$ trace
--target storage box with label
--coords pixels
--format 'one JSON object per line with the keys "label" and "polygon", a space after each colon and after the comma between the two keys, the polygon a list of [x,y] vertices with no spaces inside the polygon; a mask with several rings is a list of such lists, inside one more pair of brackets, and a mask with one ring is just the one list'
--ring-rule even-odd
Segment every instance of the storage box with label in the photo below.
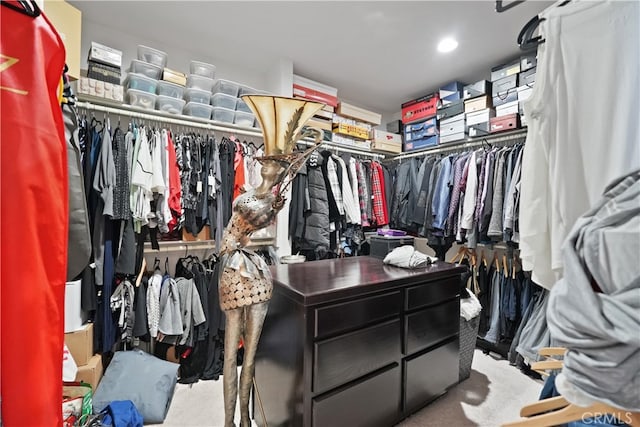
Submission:
{"label": "storage box with label", "polygon": [[376,235],[370,237],[370,256],[383,259],[390,252],[397,247],[407,245],[414,246],[414,238],[411,236],[382,236]]}
{"label": "storage box with label", "polygon": [[445,106],[442,106],[437,109],[437,114],[436,116],[438,120],[441,120],[456,116],[464,112],[464,101],[462,99],[452,102]]}
{"label": "storage box with label", "polygon": [[78,371],[76,377],[76,381],[81,381],[87,383],[91,385],[93,390],[96,390],[97,387],[103,374],[102,356],[98,354],[90,358],[87,364],[82,366],[78,366]]}
{"label": "storage box with label", "polygon": [[482,136],[490,133],[490,119],[495,117],[495,110],[491,108],[486,109],[482,110],[471,113],[466,113],[466,122],[467,132],[470,137]]}
{"label": "storage box with label", "polygon": [[98,80],[118,85],[121,83],[121,72],[120,68],[91,61],[88,61],[87,77],[92,78],[90,79]]}
{"label": "storage box with label", "polygon": [[492,88],[492,82],[485,80],[481,80],[481,81],[465,86],[463,90],[463,96],[464,100],[491,94]]}
{"label": "storage box with label", "polygon": [[518,113],[519,109],[519,102],[520,101],[516,100],[496,107],[496,117],[500,117],[513,114]]}
{"label": "storage box with label", "polygon": [[439,94],[441,105],[446,106],[453,102],[458,100],[463,99],[463,91],[465,84],[457,81],[455,81],[447,84],[440,88]]}
{"label": "storage box with label", "polygon": [[91,44],[89,53],[88,58],[89,61],[97,62],[112,66],[114,67],[121,68],[122,64],[122,51],[92,41]]}
{"label": "storage box with label", "polygon": [[475,98],[464,101],[464,109],[465,113],[471,113],[477,111],[483,110],[492,107],[492,98],[489,96],[481,96],[476,98]]}
{"label": "storage box with label", "polygon": [[520,72],[519,78],[519,82],[520,86],[530,86],[530,87],[534,85],[536,76],[536,67],[535,67],[528,70],[521,73]]}
{"label": "storage box with label", "polygon": [[91,323],[86,324],[79,330],[65,334],[64,340],[74,360],[78,366],[86,365],[94,354],[93,347],[93,324]]}
{"label": "storage box with label", "polygon": [[517,100],[517,88],[512,88],[507,91],[493,97],[492,100],[493,106],[496,107]]}
{"label": "storage box with label", "polygon": [[435,117],[417,123],[413,123],[405,125],[404,130],[404,138],[405,142],[408,142],[427,137],[433,136],[438,134],[437,121]]}
{"label": "storage box with label", "polygon": [[376,129],[374,131],[374,140],[372,144],[372,149],[378,151],[382,151],[394,153],[402,153],[402,139],[401,135],[387,132]]}
{"label": "storage box with label", "polygon": [[462,140],[466,137],[465,130],[465,114],[463,113],[457,116],[444,120],[440,122],[440,144],[456,141]]}
{"label": "storage box with label", "polygon": [[493,82],[492,89],[492,96],[499,96],[504,94],[511,90],[516,88],[518,85],[518,74],[514,74]]}
{"label": "storage box with label", "polygon": [[519,115],[516,113],[505,116],[499,117],[495,117],[490,120],[490,133],[496,133],[501,132],[518,129],[520,126],[519,119]]}
{"label": "storage box with label", "polygon": [[419,121],[423,119],[435,116],[437,112],[437,107],[439,99],[439,93],[435,93],[433,94],[427,95],[420,98],[409,101],[402,104],[402,122],[405,124]]}
{"label": "storage box with label", "polygon": [[407,152],[429,147],[435,146],[439,144],[439,135],[435,135],[433,136],[428,136],[410,141],[405,141],[403,144],[403,151]]}
{"label": "storage box with label", "polygon": [[507,63],[492,67],[491,72],[491,80],[495,82],[495,81],[499,80],[508,76],[515,75],[521,71],[521,66],[520,57]]}

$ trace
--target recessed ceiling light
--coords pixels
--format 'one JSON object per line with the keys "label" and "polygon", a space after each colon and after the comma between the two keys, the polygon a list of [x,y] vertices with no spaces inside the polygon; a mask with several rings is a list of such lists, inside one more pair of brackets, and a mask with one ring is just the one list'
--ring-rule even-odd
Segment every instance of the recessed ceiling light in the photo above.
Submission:
{"label": "recessed ceiling light", "polygon": [[449,37],[442,39],[439,43],[437,47],[438,51],[442,53],[446,53],[450,52],[454,50],[458,47],[458,42],[454,39],[450,37]]}

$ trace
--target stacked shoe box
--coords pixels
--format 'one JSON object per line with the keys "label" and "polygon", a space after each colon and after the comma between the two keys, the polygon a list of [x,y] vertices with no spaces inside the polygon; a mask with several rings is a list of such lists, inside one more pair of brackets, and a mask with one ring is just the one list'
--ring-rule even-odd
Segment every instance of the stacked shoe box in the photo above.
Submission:
{"label": "stacked shoe box", "polygon": [[84,94],[121,102],[123,101],[123,89],[121,85],[121,76],[122,52],[116,49],[92,41],[88,56],[88,67],[86,76],[81,76],[77,84],[76,90],[78,94]]}
{"label": "stacked shoe box", "polygon": [[469,137],[476,137],[489,134],[490,130],[490,121],[495,115],[495,110],[493,107],[493,100],[491,96],[492,90],[492,83],[486,80],[482,80],[475,83],[471,84],[465,86],[463,91],[464,105],[464,111],[466,119],[466,130]]}
{"label": "stacked shoe box", "polygon": [[439,92],[440,100],[437,111],[437,118],[439,122],[440,144],[443,144],[456,141],[464,140],[467,134],[465,124],[466,123],[464,111],[463,89],[466,84],[455,81],[447,84],[440,88]]}
{"label": "stacked shoe box", "polygon": [[130,105],[146,109],[155,109],[158,97],[156,93],[158,89],[158,81],[162,76],[163,70],[167,62],[167,55],[166,53],[150,47],[138,45],[137,50],[137,59],[132,60],[125,82],[126,90],[126,102]]}
{"label": "stacked shoe box", "polygon": [[492,68],[491,72],[493,104],[495,108],[495,117],[490,119],[490,132],[493,133],[516,129],[520,127],[519,114],[518,93],[517,89],[518,85],[518,79],[521,67],[520,58],[516,59]]}
{"label": "stacked shoe box", "polygon": [[374,126],[380,125],[382,117],[381,114],[344,102],[339,103],[333,116],[332,131],[332,142],[340,144],[351,145],[362,148],[371,149],[373,145],[373,140],[374,136],[373,131]]}
{"label": "stacked shoe box", "polygon": [[520,65],[521,70],[518,78],[519,82],[519,87],[517,88],[520,119],[522,126],[526,126],[527,122],[523,108],[523,102],[531,96],[533,90],[533,86],[535,82],[537,60],[535,51],[526,55],[523,55],[520,60],[521,66]]}
{"label": "stacked shoe box", "polygon": [[439,142],[439,130],[437,124],[437,107],[439,103],[440,95],[438,91],[406,102],[402,104],[403,148],[405,152],[437,145]]}
{"label": "stacked shoe box", "polygon": [[307,123],[309,126],[324,130],[324,139],[328,141],[333,141],[332,129],[333,127],[333,117],[339,102],[337,94],[339,89],[295,74],[293,76],[293,85],[292,89],[293,97],[318,102],[325,104],[323,108],[314,115]]}

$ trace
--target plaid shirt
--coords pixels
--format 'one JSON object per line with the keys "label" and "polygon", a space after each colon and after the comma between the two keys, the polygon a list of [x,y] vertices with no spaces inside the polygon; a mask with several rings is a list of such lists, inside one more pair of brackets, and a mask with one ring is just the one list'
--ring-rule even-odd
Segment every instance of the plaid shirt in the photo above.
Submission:
{"label": "plaid shirt", "polygon": [[376,162],[371,162],[371,177],[373,217],[376,225],[380,226],[388,224],[388,219],[386,205],[385,189],[383,184],[384,180],[382,168],[380,164]]}
{"label": "plaid shirt", "polygon": [[370,226],[369,219],[367,216],[367,192],[366,178],[364,173],[364,169],[363,165],[356,161],[356,167],[358,183],[358,189],[359,199],[361,214],[362,226],[365,227]]}

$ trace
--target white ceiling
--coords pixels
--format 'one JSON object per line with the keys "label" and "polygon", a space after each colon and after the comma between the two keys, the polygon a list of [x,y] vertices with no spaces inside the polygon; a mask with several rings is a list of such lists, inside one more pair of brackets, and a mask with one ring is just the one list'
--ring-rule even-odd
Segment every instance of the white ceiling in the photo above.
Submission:
{"label": "white ceiling", "polygon": [[[400,103],[430,92],[449,81],[473,82],[489,76],[489,68],[519,53],[515,38],[525,23],[552,2],[548,1],[528,1],[502,13],[495,12],[495,1],[211,1],[207,2],[139,1],[118,2],[110,1],[71,1],[83,14],[83,20],[99,22],[144,40],[159,41],[177,48],[185,46],[191,51],[257,70],[271,66],[276,58],[288,58],[294,63],[294,73],[337,87],[340,98],[383,113],[392,113],[400,110]],[[446,36],[454,36],[459,42],[458,49],[448,54],[438,53],[436,47],[439,40]]]}

